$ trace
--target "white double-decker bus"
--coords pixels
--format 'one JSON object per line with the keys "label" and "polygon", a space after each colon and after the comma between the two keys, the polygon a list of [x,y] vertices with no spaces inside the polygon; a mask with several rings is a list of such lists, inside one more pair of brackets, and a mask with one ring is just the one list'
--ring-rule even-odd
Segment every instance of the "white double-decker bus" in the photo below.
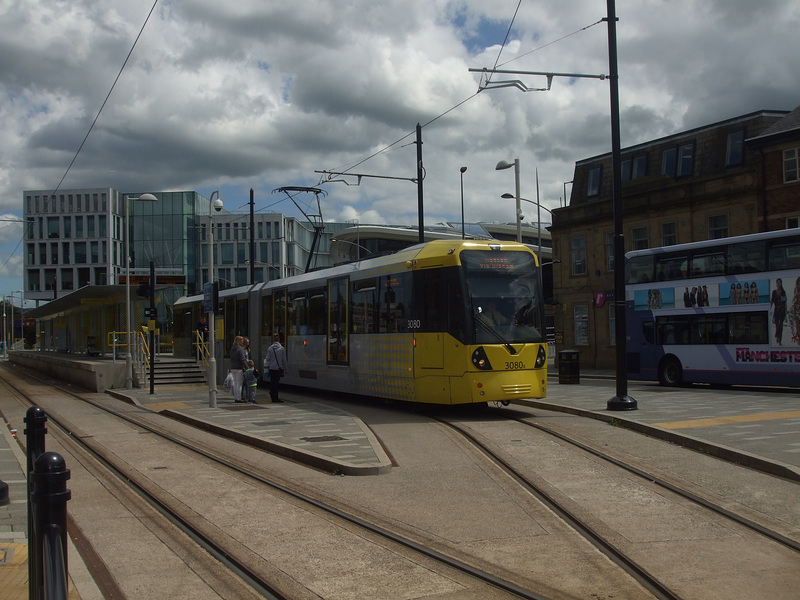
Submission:
{"label": "white double-decker bus", "polygon": [[767,386],[800,386],[800,229],[790,229],[630,252],[625,259],[626,279],[627,367],[630,379],[661,381],[662,385],[676,386],[686,383],[735,384]]}

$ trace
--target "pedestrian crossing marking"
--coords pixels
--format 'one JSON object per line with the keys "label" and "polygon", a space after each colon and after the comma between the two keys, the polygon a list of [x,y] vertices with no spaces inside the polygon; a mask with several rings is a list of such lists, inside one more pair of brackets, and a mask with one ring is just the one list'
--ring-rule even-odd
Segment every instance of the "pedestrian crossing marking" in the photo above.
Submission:
{"label": "pedestrian crossing marking", "polygon": [[754,422],[785,419],[800,418],[800,411],[788,411],[786,412],[766,413],[747,415],[737,415],[724,417],[700,419],[659,423],[652,424],[665,429],[683,429],[742,423]]}

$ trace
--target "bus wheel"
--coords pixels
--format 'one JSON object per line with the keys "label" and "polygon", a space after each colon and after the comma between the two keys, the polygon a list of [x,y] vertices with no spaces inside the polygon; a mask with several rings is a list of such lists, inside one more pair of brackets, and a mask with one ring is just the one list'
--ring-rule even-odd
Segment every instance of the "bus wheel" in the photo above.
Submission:
{"label": "bus wheel", "polygon": [[674,357],[668,357],[663,360],[659,369],[659,380],[662,386],[675,387],[680,386],[682,382],[682,368],[680,362]]}

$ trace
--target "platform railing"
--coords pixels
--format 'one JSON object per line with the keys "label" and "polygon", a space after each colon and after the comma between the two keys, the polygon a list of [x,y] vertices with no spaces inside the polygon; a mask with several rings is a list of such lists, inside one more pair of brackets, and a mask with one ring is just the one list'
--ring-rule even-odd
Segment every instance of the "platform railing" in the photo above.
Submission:
{"label": "platform railing", "polygon": [[198,356],[198,360],[202,360],[207,368],[208,364],[209,366],[210,350],[209,346],[200,331],[194,331],[195,339],[193,345],[196,349],[196,355]]}
{"label": "platform railing", "polygon": [[46,415],[42,408],[35,406],[28,409],[25,417],[28,477],[29,600],[68,600],[68,586],[67,514],[66,503],[71,499],[71,491],[65,486],[71,475],[62,456],[57,453],[45,451]]}

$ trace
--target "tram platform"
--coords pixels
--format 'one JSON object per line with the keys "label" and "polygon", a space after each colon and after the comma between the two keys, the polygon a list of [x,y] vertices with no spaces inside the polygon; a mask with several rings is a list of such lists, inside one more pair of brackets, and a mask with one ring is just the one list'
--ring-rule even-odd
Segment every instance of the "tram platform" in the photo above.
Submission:
{"label": "tram platform", "polygon": [[259,388],[256,394],[256,404],[238,403],[224,387],[218,387],[216,407],[210,408],[209,387],[180,385],[156,387],[151,395],[149,389],[107,390],[109,395],[160,413],[193,426],[235,439],[320,469],[344,475],[375,475],[387,472],[392,468],[391,460],[375,436],[361,419],[345,411],[317,402],[297,392],[281,390],[282,403],[271,403],[267,390]]}

